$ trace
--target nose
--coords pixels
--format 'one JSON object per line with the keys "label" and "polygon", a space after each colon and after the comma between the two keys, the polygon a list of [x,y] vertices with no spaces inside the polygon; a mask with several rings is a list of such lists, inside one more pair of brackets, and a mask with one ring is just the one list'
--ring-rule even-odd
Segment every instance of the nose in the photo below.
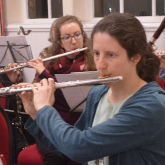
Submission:
{"label": "nose", "polygon": [[103,57],[105,56],[101,56],[101,54],[97,60],[95,60],[97,69],[101,71],[101,70],[105,70],[107,67],[107,60]]}
{"label": "nose", "polygon": [[74,36],[71,37],[71,42],[74,43],[76,43],[76,40]]}

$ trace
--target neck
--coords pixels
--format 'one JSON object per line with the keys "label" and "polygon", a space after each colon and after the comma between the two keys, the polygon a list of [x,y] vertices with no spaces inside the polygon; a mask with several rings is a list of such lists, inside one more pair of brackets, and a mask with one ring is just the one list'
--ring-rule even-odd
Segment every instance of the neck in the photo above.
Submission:
{"label": "neck", "polygon": [[138,77],[135,78],[134,78],[130,80],[131,79],[127,80],[124,80],[115,84],[112,84],[112,85],[108,92],[108,101],[111,103],[117,103],[124,100],[125,99],[132,95],[137,91],[143,86],[148,83]]}

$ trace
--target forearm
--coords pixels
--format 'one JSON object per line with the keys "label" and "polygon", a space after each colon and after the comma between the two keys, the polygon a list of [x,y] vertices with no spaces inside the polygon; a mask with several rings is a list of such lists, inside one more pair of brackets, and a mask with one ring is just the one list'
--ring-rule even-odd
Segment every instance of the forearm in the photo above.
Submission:
{"label": "forearm", "polygon": [[34,137],[38,144],[42,144],[42,148],[44,145],[46,149],[47,148],[50,152],[51,151],[57,150],[51,143],[48,139],[43,133],[39,127],[37,126],[36,122],[37,121],[32,119],[32,118],[29,118],[26,122],[24,126],[25,129]]}

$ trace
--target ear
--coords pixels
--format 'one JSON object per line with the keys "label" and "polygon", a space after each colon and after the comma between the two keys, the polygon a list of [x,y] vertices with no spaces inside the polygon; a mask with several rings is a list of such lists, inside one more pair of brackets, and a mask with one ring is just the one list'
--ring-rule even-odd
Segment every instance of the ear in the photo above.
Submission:
{"label": "ear", "polygon": [[131,56],[131,60],[134,64],[138,64],[141,59],[141,55],[139,54],[134,55],[132,58]]}

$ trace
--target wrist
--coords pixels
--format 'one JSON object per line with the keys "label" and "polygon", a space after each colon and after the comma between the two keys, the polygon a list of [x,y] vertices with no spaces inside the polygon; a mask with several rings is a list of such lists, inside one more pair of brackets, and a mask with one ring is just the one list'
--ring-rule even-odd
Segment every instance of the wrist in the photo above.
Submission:
{"label": "wrist", "polygon": [[37,69],[38,74],[41,74],[45,69],[45,67],[42,67]]}
{"label": "wrist", "polygon": [[39,69],[41,70],[37,70],[38,74],[40,75],[44,70],[45,69]]}
{"label": "wrist", "polygon": [[47,106],[52,106],[48,104],[41,104],[39,105],[35,105],[36,111],[38,111],[44,107]]}

